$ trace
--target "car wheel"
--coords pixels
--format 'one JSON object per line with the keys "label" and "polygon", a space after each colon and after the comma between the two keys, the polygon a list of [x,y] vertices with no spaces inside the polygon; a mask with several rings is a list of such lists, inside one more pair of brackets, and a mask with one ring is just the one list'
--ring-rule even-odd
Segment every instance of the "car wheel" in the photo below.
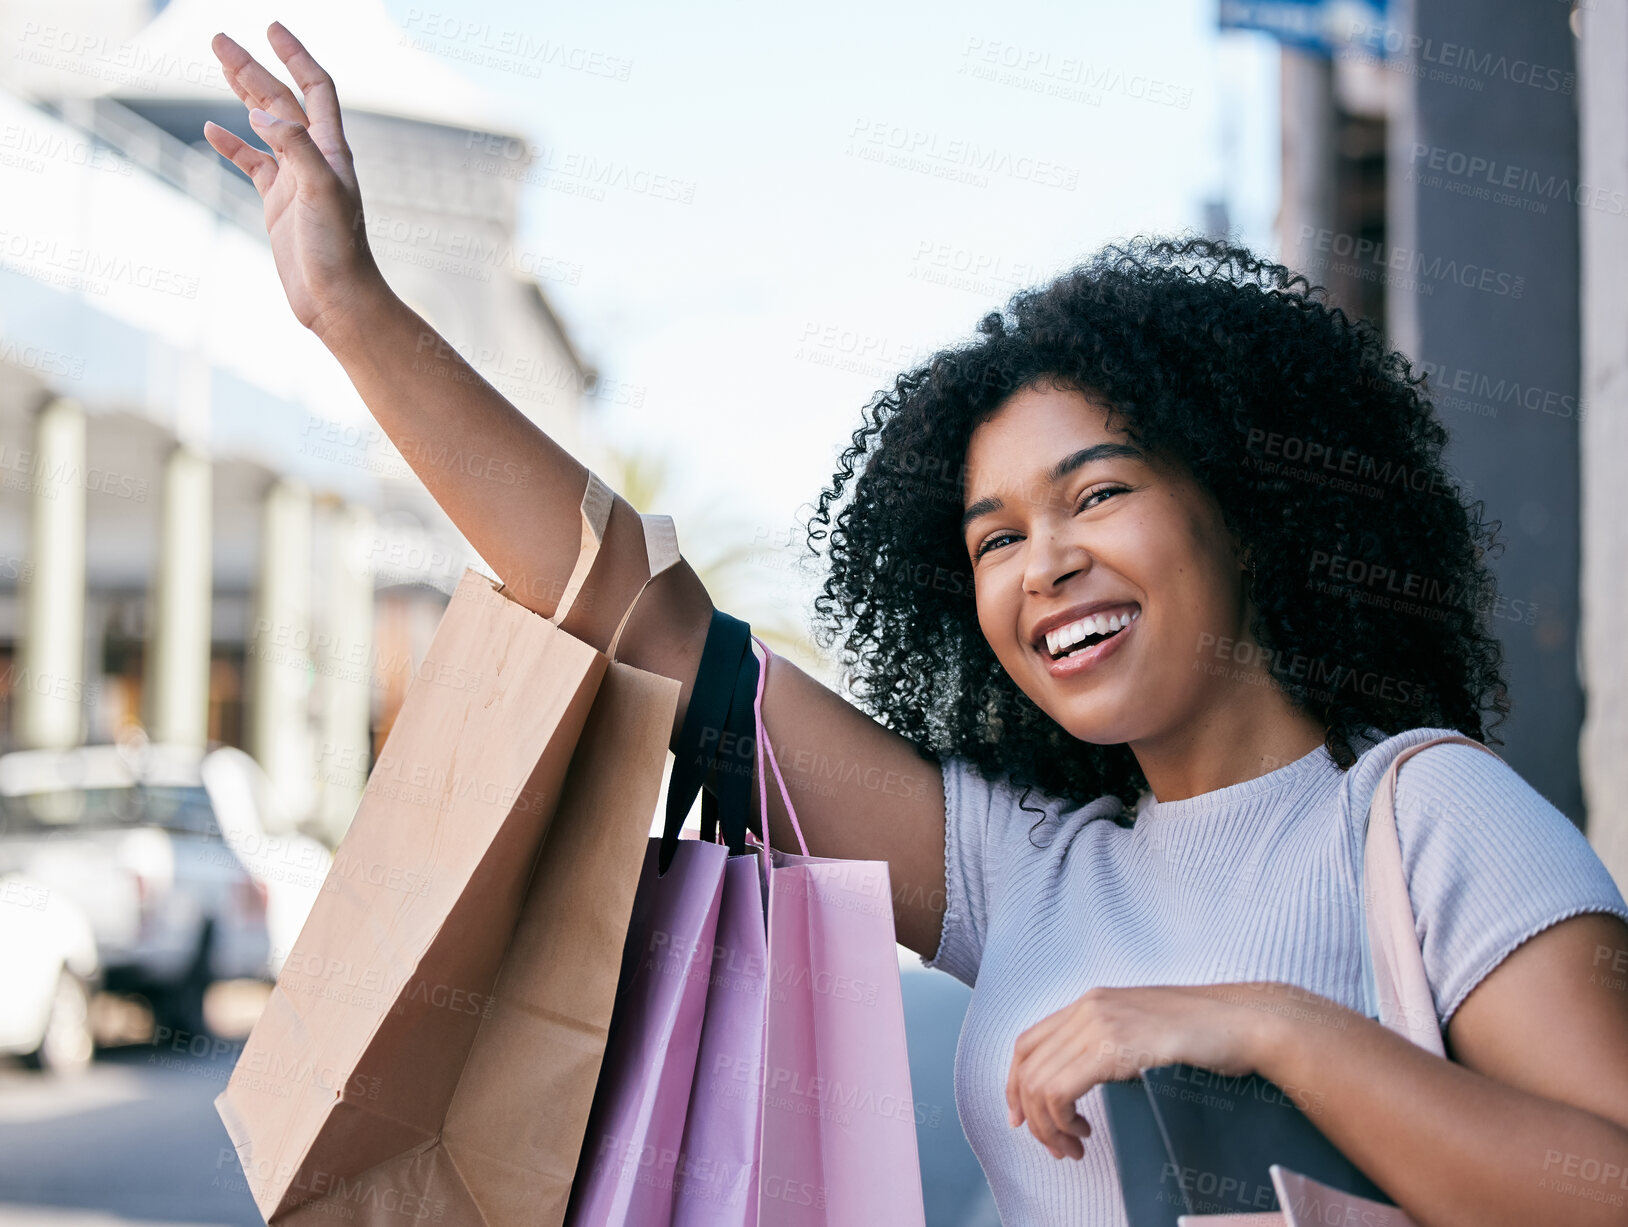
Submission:
{"label": "car wheel", "polygon": [[39,1047],[23,1059],[32,1067],[54,1074],[71,1074],[83,1071],[91,1062],[95,1048],[90,1015],[90,994],[84,982],[64,967],[59,974],[45,1031]]}

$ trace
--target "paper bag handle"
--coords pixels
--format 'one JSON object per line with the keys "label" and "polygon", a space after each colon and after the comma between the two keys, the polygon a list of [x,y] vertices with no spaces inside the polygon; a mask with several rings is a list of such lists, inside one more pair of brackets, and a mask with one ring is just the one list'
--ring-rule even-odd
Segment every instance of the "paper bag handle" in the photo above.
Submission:
{"label": "paper bag handle", "polygon": [[[600,551],[615,499],[614,491],[593,471],[589,469],[587,482],[580,505],[581,534],[578,554],[555,613],[547,619],[552,625],[560,626],[569,614],[587,579]],[[672,519],[664,515],[641,514],[649,574],[624,613],[610,641],[607,653],[614,660],[620,638],[649,582],[679,561],[681,556]],[[507,586],[505,581],[497,589],[500,593]]]}
{"label": "paper bag handle", "polygon": [[1377,1015],[1382,1024],[1438,1056],[1446,1054],[1418,941],[1395,820],[1395,792],[1400,766],[1415,753],[1435,744],[1462,742],[1504,760],[1493,749],[1459,733],[1433,738],[1407,747],[1392,760],[1373,794],[1367,827],[1363,865],[1364,921],[1362,955],[1367,1010]]}
{"label": "paper bag handle", "polygon": [[579,551],[572,571],[555,612],[547,621],[558,627],[568,615],[577,598],[598,555],[614,502],[614,491],[594,472],[589,469],[586,487],[580,504],[581,532]]}
{"label": "paper bag handle", "polygon": [[642,514],[640,518],[644,529],[648,569],[647,578],[626,609],[607,648],[607,655],[614,661],[620,639],[640,599],[652,580],[678,562],[681,558],[673,519],[664,515]]}

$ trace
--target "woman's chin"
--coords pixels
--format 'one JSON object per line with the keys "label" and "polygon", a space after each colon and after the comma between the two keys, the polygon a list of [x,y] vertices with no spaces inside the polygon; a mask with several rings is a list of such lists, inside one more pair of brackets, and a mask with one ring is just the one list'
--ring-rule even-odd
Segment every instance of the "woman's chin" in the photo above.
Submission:
{"label": "woman's chin", "polygon": [[1135,739],[1140,727],[1135,720],[1137,713],[1131,706],[1129,696],[1122,701],[1115,695],[1072,696],[1060,702],[1055,692],[1043,709],[1076,741],[1097,745],[1119,745]]}

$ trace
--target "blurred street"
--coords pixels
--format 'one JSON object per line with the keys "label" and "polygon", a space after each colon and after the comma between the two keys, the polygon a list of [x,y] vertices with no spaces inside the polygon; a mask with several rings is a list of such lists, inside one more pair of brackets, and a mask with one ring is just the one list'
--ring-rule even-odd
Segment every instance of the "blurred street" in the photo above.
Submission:
{"label": "blurred street", "polygon": [[[128,1044],[105,1049],[82,1075],[56,1078],[0,1063],[0,1227],[107,1227],[112,1224],[171,1227],[180,1223],[256,1227],[261,1221],[212,1102],[230,1075],[241,1041],[171,1041],[165,1044]],[[955,1115],[951,1068],[969,990],[945,975],[905,967],[901,974],[911,1051],[912,1086],[923,1123],[918,1128],[927,1221],[933,1227],[1000,1227],[993,1201]],[[236,1030],[252,1013],[252,999],[234,1002]],[[211,999],[217,1016],[233,1008]]]}
{"label": "blurred street", "polygon": [[256,1225],[262,1222],[244,1182],[212,1101],[226,1083],[246,1033],[269,991],[263,983],[240,981],[216,985],[206,997],[206,1019],[221,1035],[201,1038],[155,1030],[150,1013],[129,999],[99,997],[96,1028],[104,1043],[94,1062],[79,1074],[43,1075],[14,1062],[0,1062],[0,1225],[7,1227],[93,1227],[111,1223]]}
{"label": "blurred street", "polygon": [[212,1102],[229,1074],[236,1050],[216,1060],[144,1046],[132,1046],[105,1053],[81,1076],[52,1080],[15,1067],[0,1069],[0,1220],[7,1227],[96,1227],[111,1223],[256,1225],[262,1221],[247,1190]]}

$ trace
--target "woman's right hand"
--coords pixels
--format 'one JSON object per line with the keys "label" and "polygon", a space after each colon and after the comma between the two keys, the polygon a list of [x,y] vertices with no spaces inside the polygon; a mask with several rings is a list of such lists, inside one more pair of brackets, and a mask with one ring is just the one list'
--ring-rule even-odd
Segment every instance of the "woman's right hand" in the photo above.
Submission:
{"label": "woman's right hand", "polygon": [[250,124],[276,155],[259,150],[218,125],[206,122],[203,132],[210,145],[250,177],[261,197],[275,264],[295,317],[320,337],[390,292],[369,248],[351,151],[345,140],[334,82],[286,27],[276,21],[268,28],[268,40],[299,86],[306,105],[227,34],[217,33],[211,45],[229,85],[250,110]]}

